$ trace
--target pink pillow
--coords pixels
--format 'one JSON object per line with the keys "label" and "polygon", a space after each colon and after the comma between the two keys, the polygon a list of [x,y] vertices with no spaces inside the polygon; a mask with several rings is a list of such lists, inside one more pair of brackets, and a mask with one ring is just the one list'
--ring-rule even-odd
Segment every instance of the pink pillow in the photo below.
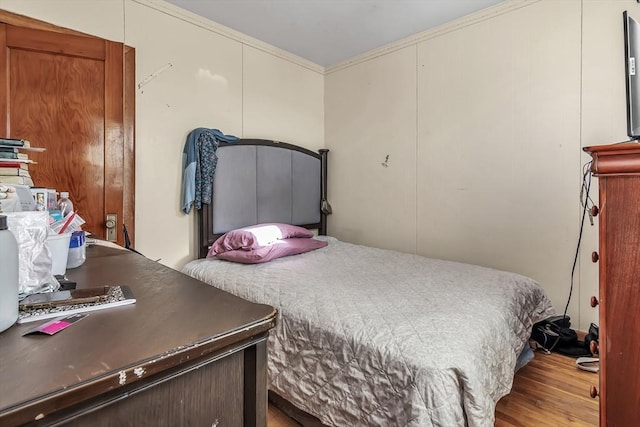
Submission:
{"label": "pink pillow", "polygon": [[304,253],[327,246],[327,242],[309,238],[291,238],[289,239],[281,239],[268,246],[261,247],[251,250],[233,250],[218,254],[215,258],[223,259],[229,261],[248,264],[264,263],[279,258]]}
{"label": "pink pillow", "polygon": [[208,252],[207,257],[212,257],[224,252],[235,250],[243,250],[248,251],[269,245],[278,240],[293,238],[309,238],[313,237],[313,232],[305,228],[288,224],[276,223],[265,223],[229,231],[215,241]]}

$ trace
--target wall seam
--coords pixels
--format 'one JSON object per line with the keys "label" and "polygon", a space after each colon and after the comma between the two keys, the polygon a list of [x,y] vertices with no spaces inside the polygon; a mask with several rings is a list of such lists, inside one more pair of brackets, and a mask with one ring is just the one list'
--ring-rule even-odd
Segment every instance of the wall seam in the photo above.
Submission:
{"label": "wall seam", "polygon": [[[580,5],[580,60],[579,83],[580,88],[579,101],[579,135],[580,149],[583,145],[583,98],[584,84],[583,80],[584,58],[584,0],[581,0]],[[577,281],[578,285],[577,294],[578,302],[577,306],[578,318],[577,324],[579,328],[582,323],[582,294],[581,255],[582,251],[580,251],[577,261]],[[582,175],[582,157],[578,156],[579,160],[578,167],[580,175]],[[580,212],[580,208],[578,217],[581,218]]]}
{"label": "wall seam", "polygon": [[244,110],[245,102],[245,96],[244,96],[246,80],[245,69],[245,46],[243,43],[241,46],[241,71],[242,69],[241,76],[241,134],[244,139],[245,132],[244,125],[245,114]]}
{"label": "wall seam", "polygon": [[414,195],[415,199],[414,216],[414,228],[415,232],[414,245],[414,253],[418,254],[418,179],[418,152],[419,130],[419,74],[418,70],[419,70],[418,46],[416,42],[414,46],[415,52],[415,113],[416,111],[415,118],[415,159],[414,167],[415,179]]}

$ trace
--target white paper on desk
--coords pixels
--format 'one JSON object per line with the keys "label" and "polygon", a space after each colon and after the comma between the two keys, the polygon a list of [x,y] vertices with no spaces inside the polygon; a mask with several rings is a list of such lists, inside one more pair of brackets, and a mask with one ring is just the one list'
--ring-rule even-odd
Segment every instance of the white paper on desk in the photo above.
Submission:
{"label": "white paper on desk", "polygon": [[46,309],[33,309],[20,311],[17,323],[21,324],[75,314],[94,311],[111,308],[132,304],[136,302],[132,292],[128,286],[118,286],[123,298],[113,301],[58,306]]}

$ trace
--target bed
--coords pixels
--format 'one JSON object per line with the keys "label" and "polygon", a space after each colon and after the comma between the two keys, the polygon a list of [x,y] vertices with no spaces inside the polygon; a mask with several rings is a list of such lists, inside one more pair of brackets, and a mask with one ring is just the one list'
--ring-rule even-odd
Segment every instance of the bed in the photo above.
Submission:
{"label": "bed", "polygon": [[[541,287],[529,277],[493,269],[351,244],[326,235],[326,216],[330,211],[326,193],[327,149],[317,153],[288,144],[259,140],[242,140],[232,144],[220,144],[211,206],[205,205],[199,214],[200,258],[185,265],[183,272],[209,284],[249,300],[278,307],[279,320],[268,341],[268,378],[270,393],[330,426],[493,426],[496,402],[510,391],[518,356],[527,348],[532,325],[554,314],[552,306]],[[214,241],[224,233],[247,225],[284,222],[318,230],[317,240],[327,241],[327,247],[258,264],[244,264],[204,257]]]}

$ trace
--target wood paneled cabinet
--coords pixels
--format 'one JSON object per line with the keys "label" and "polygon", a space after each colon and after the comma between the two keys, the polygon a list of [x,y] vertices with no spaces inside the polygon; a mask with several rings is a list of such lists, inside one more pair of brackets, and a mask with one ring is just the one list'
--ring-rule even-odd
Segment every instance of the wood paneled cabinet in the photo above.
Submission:
{"label": "wood paneled cabinet", "polygon": [[585,151],[593,157],[591,172],[599,179],[599,257],[594,257],[599,263],[599,330],[600,384],[592,389],[592,396],[600,396],[600,425],[610,427],[639,425],[640,421],[640,143],[623,143],[602,146],[585,147]]}

